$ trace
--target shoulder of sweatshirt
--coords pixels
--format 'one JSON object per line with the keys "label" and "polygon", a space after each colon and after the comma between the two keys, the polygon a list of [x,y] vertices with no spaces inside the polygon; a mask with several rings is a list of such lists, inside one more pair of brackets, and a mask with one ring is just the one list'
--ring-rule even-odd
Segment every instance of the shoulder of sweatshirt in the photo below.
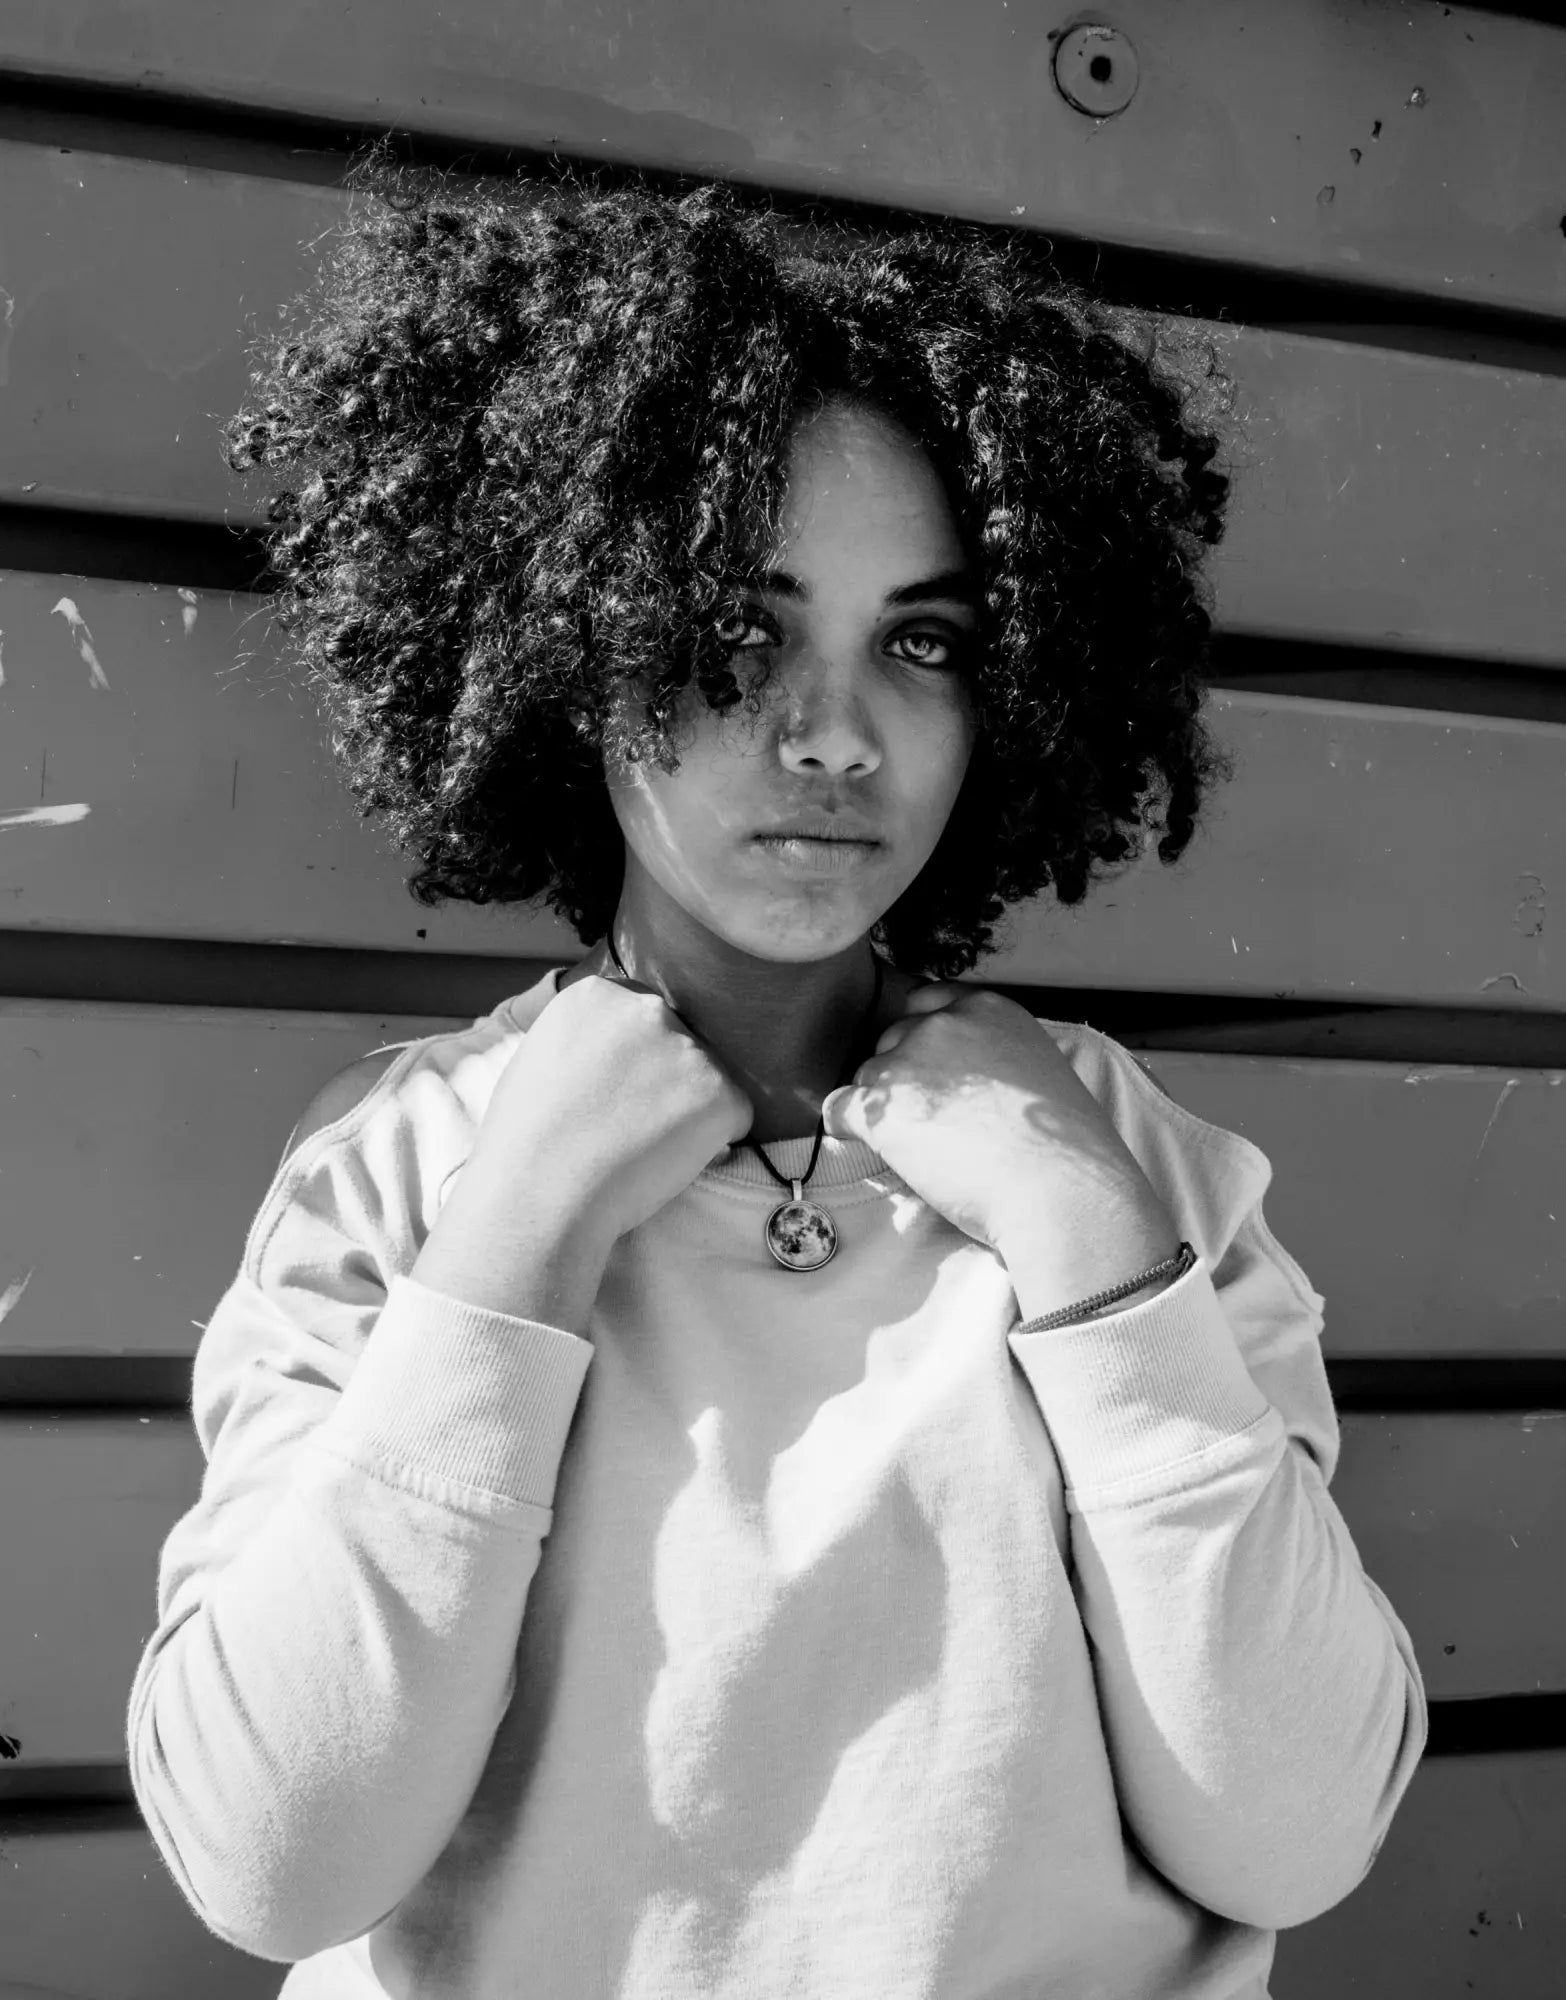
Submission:
{"label": "shoulder of sweatshirt", "polygon": [[247,1237],[242,1268],[262,1289],[281,1295],[329,1262],[369,1255],[381,1285],[412,1266],[448,1184],[468,1156],[497,1082],[531,1022],[551,995],[549,974],[544,979],[465,1026],[375,1050],[334,1072],[302,1111]]}

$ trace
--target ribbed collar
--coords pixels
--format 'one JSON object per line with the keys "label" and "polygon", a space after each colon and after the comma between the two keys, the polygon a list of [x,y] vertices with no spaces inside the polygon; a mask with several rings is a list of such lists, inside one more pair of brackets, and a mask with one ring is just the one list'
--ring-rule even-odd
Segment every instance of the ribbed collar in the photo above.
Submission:
{"label": "ribbed collar", "polygon": [[[898,1180],[881,1156],[861,1140],[841,1140],[826,1134],[805,1192],[830,1188],[843,1189],[871,1179]],[[729,1150],[703,1169],[697,1179],[776,1192],[780,1200],[786,1192],[757,1157],[753,1145],[747,1142]],[[526,1029],[546,1002],[557,994],[559,978],[567,966],[552,967],[532,988],[503,1002],[496,1012],[505,1014],[515,1026]],[[778,1173],[790,1179],[805,1172],[814,1143],[814,1135],[766,1142],[765,1152]]]}
{"label": "ribbed collar", "polygon": [[[847,1187],[872,1178],[884,1178],[892,1174],[882,1157],[860,1140],[840,1140],[828,1135],[823,1137],[819,1157],[804,1192]],[[789,1193],[767,1171],[749,1142],[733,1148],[703,1170],[699,1178],[775,1191],[780,1201]],[[765,1153],[779,1174],[790,1178],[804,1175],[814,1143],[814,1136],[766,1142]]]}

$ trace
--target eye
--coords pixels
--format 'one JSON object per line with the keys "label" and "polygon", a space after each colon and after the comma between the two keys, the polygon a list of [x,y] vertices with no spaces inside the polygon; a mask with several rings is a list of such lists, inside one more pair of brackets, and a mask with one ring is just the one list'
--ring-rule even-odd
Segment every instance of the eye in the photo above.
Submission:
{"label": "eye", "polygon": [[895,646],[906,646],[915,650],[904,656],[912,665],[942,667],[956,664],[966,650],[966,636],[943,631],[918,630],[898,632],[888,644]]}
{"label": "eye", "polygon": [[[756,650],[759,645],[781,643],[781,637],[771,620],[754,607],[748,607],[724,617],[717,626],[717,636],[726,649],[733,651],[742,650]],[[747,642],[750,633],[760,633],[760,640]]]}

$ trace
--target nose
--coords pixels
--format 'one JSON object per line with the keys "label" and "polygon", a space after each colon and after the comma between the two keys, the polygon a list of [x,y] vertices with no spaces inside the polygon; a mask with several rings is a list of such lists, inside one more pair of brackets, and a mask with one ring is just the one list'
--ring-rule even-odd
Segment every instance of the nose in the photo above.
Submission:
{"label": "nose", "polygon": [[881,744],[865,695],[850,670],[820,659],[801,663],[786,681],[777,736],[779,757],[790,771],[833,776],[864,776],[877,769],[882,759]]}

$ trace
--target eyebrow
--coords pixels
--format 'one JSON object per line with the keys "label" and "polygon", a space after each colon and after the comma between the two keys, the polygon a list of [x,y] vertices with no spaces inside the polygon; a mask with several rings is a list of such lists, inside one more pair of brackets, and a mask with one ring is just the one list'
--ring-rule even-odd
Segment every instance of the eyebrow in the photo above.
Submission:
{"label": "eyebrow", "polygon": [[[977,605],[980,594],[976,580],[968,570],[950,570],[897,588],[887,593],[884,601],[889,605],[901,605],[931,600],[943,599]],[[784,570],[767,570],[754,580],[760,589],[804,601],[809,601],[810,591],[796,576]]]}

